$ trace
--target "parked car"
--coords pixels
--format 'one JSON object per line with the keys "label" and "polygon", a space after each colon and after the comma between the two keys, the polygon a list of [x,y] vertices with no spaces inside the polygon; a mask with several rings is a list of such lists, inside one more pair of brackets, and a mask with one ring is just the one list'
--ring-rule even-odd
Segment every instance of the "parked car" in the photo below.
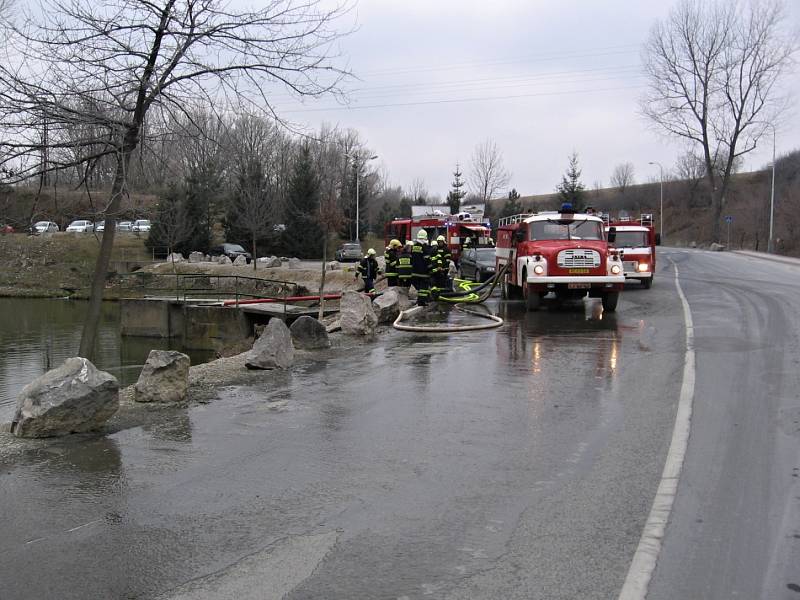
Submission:
{"label": "parked car", "polygon": [[40,221],[35,223],[31,228],[31,234],[40,234],[45,233],[58,232],[59,228],[57,224],[53,222],[49,221]]}
{"label": "parked car", "polygon": [[220,246],[212,247],[209,253],[212,256],[219,256],[223,255],[226,256],[232,260],[234,260],[239,256],[244,256],[249,264],[252,259],[252,255],[244,249],[241,245],[229,243],[225,243]]}
{"label": "parked car", "polygon": [[93,231],[94,227],[93,222],[86,220],[75,220],[66,228],[65,232],[78,233],[88,233]]}
{"label": "parked car", "polygon": [[150,220],[142,219],[134,221],[131,227],[131,231],[136,232],[150,232],[151,224]]}
{"label": "parked car", "polygon": [[122,221],[117,224],[116,231],[119,232],[128,232],[132,231],[132,227],[133,223],[130,221]]}
{"label": "parked car", "polygon": [[495,262],[496,249],[487,247],[485,248],[468,248],[463,250],[459,262],[459,277],[473,280],[478,282],[482,282],[487,280],[494,276],[496,267]]}
{"label": "parked car", "polygon": [[14,230],[13,226],[6,224],[0,224],[0,234],[5,234],[14,233],[15,230]]}
{"label": "parked car", "polygon": [[94,230],[97,232],[103,232],[105,228],[105,221],[99,221],[94,223]]}
{"label": "parked car", "polygon": [[335,254],[335,259],[340,262],[355,261],[360,261],[363,257],[362,249],[360,243],[355,242],[343,243]]}

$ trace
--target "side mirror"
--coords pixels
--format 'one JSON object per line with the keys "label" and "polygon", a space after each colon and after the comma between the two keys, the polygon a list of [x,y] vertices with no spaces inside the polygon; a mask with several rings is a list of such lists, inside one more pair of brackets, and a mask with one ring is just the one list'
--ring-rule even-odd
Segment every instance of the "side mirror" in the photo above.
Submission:
{"label": "side mirror", "polygon": [[661,246],[661,237],[660,233],[656,233],[655,236],[655,245],[659,246],[660,244]]}
{"label": "side mirror", "polygon": [[614,227],[610,227],[608,232],[607,239],[608,243],[612,244],[615,242],[616,236],[616,228]]}
{"label": "side mirror", "polygon": [[524,228],[520,228],[515,231],[514,235],[514,239],[516,243],[524,242],[526,237],[526,232]]}

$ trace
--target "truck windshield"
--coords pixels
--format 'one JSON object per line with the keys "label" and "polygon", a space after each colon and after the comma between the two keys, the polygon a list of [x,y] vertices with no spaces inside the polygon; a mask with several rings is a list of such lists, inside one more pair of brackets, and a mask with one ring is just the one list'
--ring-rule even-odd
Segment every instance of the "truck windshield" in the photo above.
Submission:
{"label": "truck windshield", "polygon": [[644,247],[649,245],[647,239],[647,233],[642,231],[621,231],[617,230],[614,245],[617,247]]}
{"label": "truck windshield", "polygon": [[601,222],[592,220],[552,220],[548,219],[547,221],[536,221],[531,223],[530,234],[531,241],[550,240],[563,240],[572,239],[599,240],[603,239]]}

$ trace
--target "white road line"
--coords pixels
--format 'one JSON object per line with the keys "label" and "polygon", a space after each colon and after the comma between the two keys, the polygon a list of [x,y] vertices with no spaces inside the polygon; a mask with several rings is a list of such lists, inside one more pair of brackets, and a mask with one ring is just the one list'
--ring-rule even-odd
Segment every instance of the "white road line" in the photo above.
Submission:
{"label": "white road line", "polygon": [[671,259],[675,272],[675,283],[683,308],[686,332],[683,376],[676,418],[671,442],[659,485],[646,523],[623,586],[618,600],[645,600],[662,546],[665,530],[677,492],[678,483],[686,453],[690,432],[695,383],[694,327],[690,307],[680,284],[678,267]]}
{"label": "white road line", "polygon": [[102,522],[102,519],[98,519],[78,526],[73,528],[66,531],[67,533],[75,531],[91,525],[94,524]]}

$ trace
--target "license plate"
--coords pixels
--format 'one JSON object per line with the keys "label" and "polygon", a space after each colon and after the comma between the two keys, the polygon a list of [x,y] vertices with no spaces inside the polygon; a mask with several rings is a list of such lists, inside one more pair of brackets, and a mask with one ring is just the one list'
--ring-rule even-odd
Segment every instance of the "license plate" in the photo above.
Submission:
{"label": "license plate", "polygon": [[589,289],[592,285],[588,283],[569,283],[568,285],[568,289]]}
{"label": "license plate", "polygon": [[572,269],[568,269],[568,273],[571,274],[589,274],[589,269],[585,268],[570,268]]}

